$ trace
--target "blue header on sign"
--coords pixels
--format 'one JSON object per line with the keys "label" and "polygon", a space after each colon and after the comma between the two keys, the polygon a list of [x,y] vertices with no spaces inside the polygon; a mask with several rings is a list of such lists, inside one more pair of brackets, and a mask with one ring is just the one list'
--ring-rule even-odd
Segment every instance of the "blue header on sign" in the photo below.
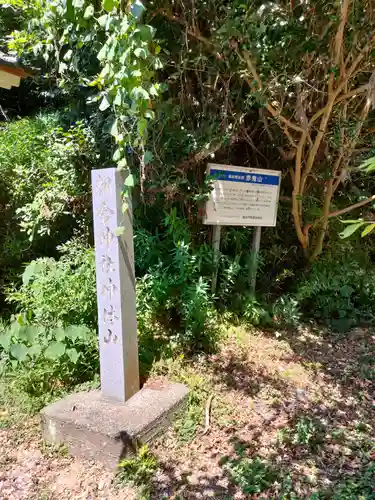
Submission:
{"label": "blue header on sign", "polygon": [[210,171],[210,175],[215,177],[218,180],[248,183],[268,185],[272,185],[279,186],[280,177],[275,175],[248,173],[241,172],[211,169]]}

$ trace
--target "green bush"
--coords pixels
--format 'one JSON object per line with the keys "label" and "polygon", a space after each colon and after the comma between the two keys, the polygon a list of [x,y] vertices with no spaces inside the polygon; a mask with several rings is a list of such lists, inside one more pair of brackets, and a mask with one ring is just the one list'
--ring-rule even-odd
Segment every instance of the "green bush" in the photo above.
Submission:
{"label": "green bush", "polygon": [[319,261],[315,262],[299,283],[296,298],[306,314],[342,332],[357,324],[368,324],[373,322],[375,318],[375,275],[373,267],[366,252],[351,245],[345,246],[343,245],[341,249],[325,254]]}
{"label": "green bush", "polygon": [[81,237],[70,241],[59,248],[62,255],[60,259],[46,258],[37,259],[29,264],[24,271],[22,286],[8,293],[8,301],[16,304],[17,310],[26,312],[29,319],[34,323],[50,328],[75,324],[88,326],[94,329],[97,325],[97,315],[95,269],[95,261],[93,249],[87,247]]}
{"label": "green bush", "polygon": [[353,499],[372,500],[375,498],[375,463],[369,463],[358,473],[348,478],[346,478],[336,486],[332,498],[334,500],[349,500]]}
{"label": "green bush", "polygon": [[89,196],[87,196],[89,179],[89,172],[95,165],[97,155],[94,140],[90,129],[82,121],[64,129],[59,126],[64,117],[56,113],[47,113],[33,118],[26,118],[6,123],[0,126],[0,242],[0,293],[4,293],[4,288],[19,277],[23,263],[42,256],[57,256],[56,247],[71,238],[76,229],[83,230],[87,224]]}
{"label": "green bush", "polygon": [[268,489],[273,484],[277,478],[277,474],[269,464],[257,457],[253,458],[247,458],[241,453],[239,453],[239,458],[231,459],[224,465],[224,469],[226,470],[232,483],[240,487],[245,495],[256,495],[261,493]]}
{"label": "green bush", "polygon": [[82,325],[72,325],[65,327],[47,328],[29,323],[24,315],[19,315],[9,326],[0,328],[0,375],[12,376],[17,379],[18,389],[27,393],[32,396],[38,397],[52,393],[57,390],[70,388],[77,384],[91,380],[98,371],[99,367],[96,333]]}
{"label": "green bush", "polygon": [[165,230],[162,235],[158,234],[154,236],[144,230],[138,230],[135,239],[136,261],[140,268],[148,268],[147,272],[137,280],[137,303],[140,331],[150,327],[156,323],[169,333],[171,339],[184,348],[195,350],[208,349],[215,343],[217,331],[217,319],[210,287],[211,277],[209,273],[212,268],[207,262],[212,262],[212,250],[207,244],[194,249],[189,228],[186,222],[182,219],[177,218],[175,210],[165,216]]}
{"label": "green bush", "polygon": [[284,428],[279,431],[278,437],[278,441],[280,445],[299,446],[303,447],[308,450],[313,451],[324,442],[325,433],[325,429],[321,422],[315,419],[312,419],[308,417],[301,416],[294,421],[291,428]]}
{"label": "green bush", "polygon": [[146,444],[139,449],[134,457],[126,458],[119,463],[118,468],[117,481],[122,482],[129,483],[135,486],[141,486],[145,488],[149,487],[153,476],[159,466],[156,458],[150,451]]}

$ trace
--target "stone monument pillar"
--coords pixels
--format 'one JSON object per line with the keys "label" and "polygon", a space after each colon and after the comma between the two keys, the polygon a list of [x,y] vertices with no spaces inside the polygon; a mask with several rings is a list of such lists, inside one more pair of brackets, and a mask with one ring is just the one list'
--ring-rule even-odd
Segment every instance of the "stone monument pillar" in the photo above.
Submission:
{"label": "stone monument pillar", "polygon": [[115,168],[92,170],[92,188],[97,288],[98,316],[100,360],[101,386],[102,396],[121,402],[125,402],[139,390],[139,376],[135,282],[133,236],[131,202],[127,200],[125,213],[122,213],[123,200],[122,195],[124,180],[120,172]]}
{"label": "stone monument pillar", "polygon": [[135,450],[139,443],[149,443],[160,432],[169,425],[175,413],[184,403],[189,390],[184,385],[165,381],[150,381],[139,391],[139,368],[137,334],[132,216],[130,200],[122,213],[123,202],[122,198],[123,178],[115,168],[92,170],[92,186],[97,286],[99,347],[100,353],[101,391],[93,391],[74,393],[44,408],[41,412],[42,430],[44,439],[55,444],[65,443],[72,455],[101,461],[105,467],[113,469],[126,454]]}

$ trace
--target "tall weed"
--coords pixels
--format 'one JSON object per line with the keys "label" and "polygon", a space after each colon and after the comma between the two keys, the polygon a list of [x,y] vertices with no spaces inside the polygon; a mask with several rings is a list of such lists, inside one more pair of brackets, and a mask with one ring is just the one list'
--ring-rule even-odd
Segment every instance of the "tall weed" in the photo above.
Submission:
{"label": "tall weed", "polygon": [[373,267],[368,255],[364,250],[349,243],[338,251],[328,252],[318,261],[313,264],[311,268],[300,281],[296,294],[296,298],[307,315],[316,319],[340,331],[344,331],[355,325],[373,323],[375,319],[375,275]]}

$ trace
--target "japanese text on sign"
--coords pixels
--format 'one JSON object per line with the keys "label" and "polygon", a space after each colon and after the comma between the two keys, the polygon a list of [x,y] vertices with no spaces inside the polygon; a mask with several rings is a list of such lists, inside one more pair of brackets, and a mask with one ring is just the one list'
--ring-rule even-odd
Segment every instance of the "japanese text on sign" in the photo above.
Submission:
{"label": "japanese text on sign", "polygon": [[208,164],[208,174],[213,180],[213,189],[206,205],[206,213],[205,224],[215,225],[276,226],[277,208],[280,183],[280,172],[271,170],[249,169],[242,167],[213,164]]}

